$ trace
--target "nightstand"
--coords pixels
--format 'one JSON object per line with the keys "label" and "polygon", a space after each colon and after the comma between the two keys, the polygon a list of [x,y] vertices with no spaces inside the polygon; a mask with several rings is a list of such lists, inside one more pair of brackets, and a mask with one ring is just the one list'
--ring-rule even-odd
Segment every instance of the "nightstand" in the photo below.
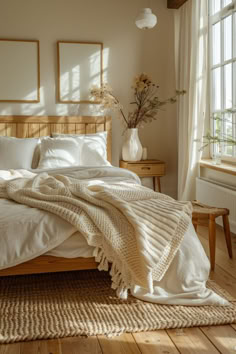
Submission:
{"label": "nightstand", "polygon": [[153,177],[153,186],[154,192],[156,189],[156,180],[157,178],[158,187],[158,191],[161,192],[161,188],[160,177],[165,175],[165,162],[158,160],[144,160],[133,162],[131,162],[120,160],[120,166],[121,168],[125,168],[135,173],[140,177]]}

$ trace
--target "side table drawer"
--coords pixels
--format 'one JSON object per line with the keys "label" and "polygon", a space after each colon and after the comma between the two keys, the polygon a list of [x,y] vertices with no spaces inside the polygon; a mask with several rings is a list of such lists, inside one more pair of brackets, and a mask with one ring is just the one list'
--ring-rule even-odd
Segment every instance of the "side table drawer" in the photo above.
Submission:
{"label": "side table drawer", "polygon": [[147,164],[143,165],[137,164],[129,164],[128,167],[128,169],[135,173],[139,176],[155,176],[153,175],[159,176],[163,176],[165,173],[165,165],[163,164]]}

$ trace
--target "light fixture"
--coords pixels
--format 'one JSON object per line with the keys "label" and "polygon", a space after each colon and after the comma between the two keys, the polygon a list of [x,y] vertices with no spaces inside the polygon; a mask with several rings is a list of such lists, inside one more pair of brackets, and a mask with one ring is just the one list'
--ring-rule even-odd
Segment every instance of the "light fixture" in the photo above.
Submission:
{"label": "light fixture", "polygon": [[141,12],[137,17],[135,22],[137,27],[141,29],[149,29],[153,28],[156,24],[157,23],[157,19],[156,15],[153,14],[151,9],[149,8],[143,8],[141,11]]}

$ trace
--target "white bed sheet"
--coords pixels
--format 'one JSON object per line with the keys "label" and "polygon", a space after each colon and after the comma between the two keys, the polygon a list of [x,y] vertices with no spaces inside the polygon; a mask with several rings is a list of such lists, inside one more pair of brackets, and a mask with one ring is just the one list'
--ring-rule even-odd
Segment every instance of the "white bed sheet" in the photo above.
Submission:
{"label": "white bed sheet", "polygon": [[56,247],[72,235],[76,231],[73,226],[57,216],[40,210],[19,204],[4,199],[0,199],[0,269],[4,269],[25,262],[45,253],[51,249]]}
{"label": "white bed sheet", "polygon": [[[57,216],[38,209],[31,208],[4,199],[0,199],[0,270],[5,268],[21,263],[45,253],[55,256],[68,258],[81,257],[91,257],[93,254],[93,247],[88,246],[83,236],[76,232],[75,228]],[[210,265],[199,240],[191,224],[177,253],[174,259],[162,280],[154,283],[154,293],[150,294],[144,289],[139,287],[134,284],[132,290],[132,294],[142,300],[166,304],[197,305],[228,305],[227,301],[223,299],[212,291],[207,289],[205,285],[210,271]],[[81,172],[81,178],[89,184],[95,184],[114,181],[135,183],[139,183],[138,177],[126,170],[111,167],[97,168],[80,168]],[[30,171],[0,171],[0,178],[8,179],[33,174]],[[51,171],[49,173],[63,173],[73,177],[73,172],[79,168],[68,168]],[[54,234],[53,243],[51,243],[51,238]]]}
{"label": "white bed sheet", "polygon": [[76,232],[62,243],[60,245],[46,253],[46,255],[55,256],[53,257],[74,258],[81,257],[86,258],[93,257],[94,247],[88,245],[87,242],[83,236],[77,232]]}
{"label": "white bed sheet", "polygon": [[165,275],[162,280],[154,283],[154,291],[152,295],[144,289],[134,285],[131,292],[133,296],[146,301],[163,304],[172,304],[196,306],[203,305],[229,305],[228,301],[223,299],[211,290],[206,287],[206,282],[209,277],[210,267],[210,263],[200,242],[192,224],[191,223],[177,252]]}

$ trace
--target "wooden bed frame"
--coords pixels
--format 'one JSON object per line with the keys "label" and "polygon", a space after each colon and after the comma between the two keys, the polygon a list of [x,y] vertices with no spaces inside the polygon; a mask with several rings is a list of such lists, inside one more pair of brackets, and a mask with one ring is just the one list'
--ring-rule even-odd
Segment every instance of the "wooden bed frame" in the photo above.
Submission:
{"label": "wooden bed frame", "polygon": [[[105,116],[0,116],[0,135],[5,136],[23,138],[41,137],[51,135],[51,133],[84,134],[88,134],[105,131],[108,133],[107,140],[107,156],[109,161],[111,162],[111,117]],[[66,258],[42,255],[34,259],[0,271],[0,276],[4,276],[30,274],[56,272],[77,270],[96,269],[97,265],[94,258],[74,258],[70,259]]]}

